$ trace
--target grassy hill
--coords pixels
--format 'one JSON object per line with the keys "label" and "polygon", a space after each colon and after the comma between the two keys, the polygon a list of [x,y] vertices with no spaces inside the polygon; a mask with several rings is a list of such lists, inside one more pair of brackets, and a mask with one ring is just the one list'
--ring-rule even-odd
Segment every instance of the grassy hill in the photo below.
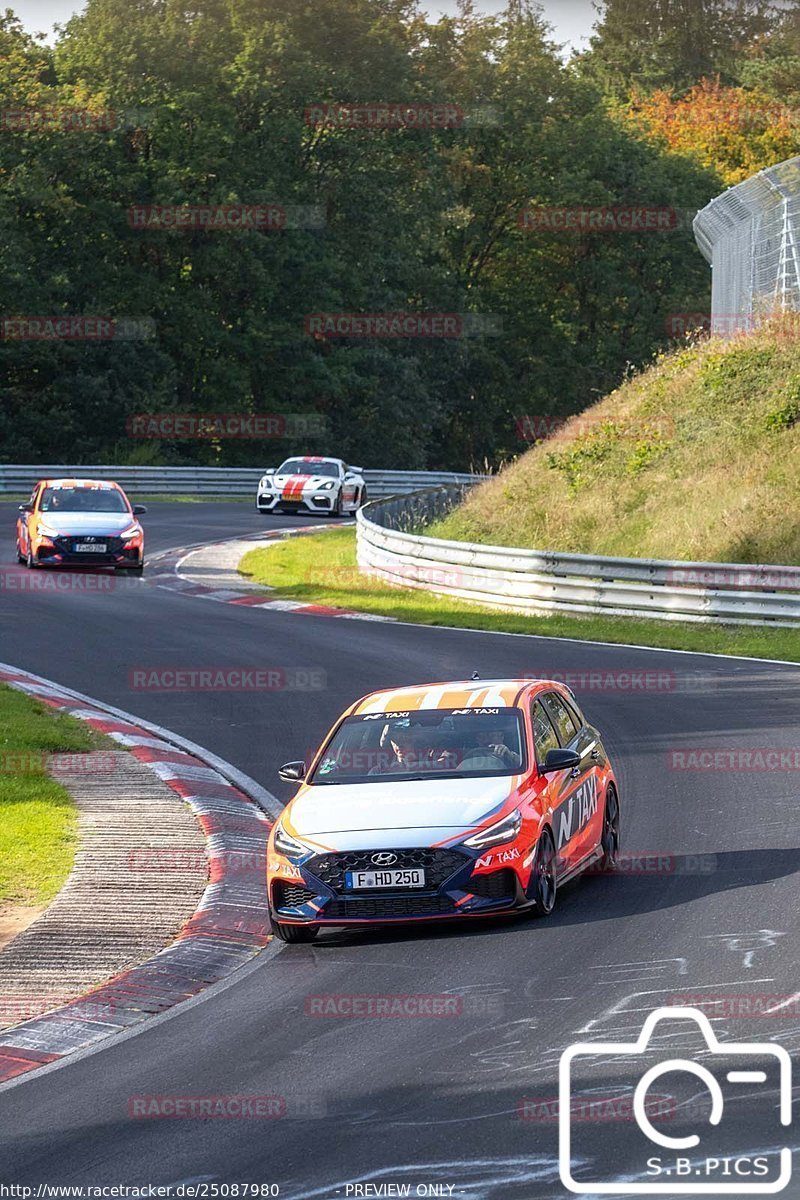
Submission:
{"label": "grassy hill", "polygon": [[442,537],[520,547],[614,555],[730,562],[800,564],[800,323],[790,319],[736,339],[708,339],[660,356],[654,364],[533,448],[492,480],[476,489],[465,503],[429,532]]}

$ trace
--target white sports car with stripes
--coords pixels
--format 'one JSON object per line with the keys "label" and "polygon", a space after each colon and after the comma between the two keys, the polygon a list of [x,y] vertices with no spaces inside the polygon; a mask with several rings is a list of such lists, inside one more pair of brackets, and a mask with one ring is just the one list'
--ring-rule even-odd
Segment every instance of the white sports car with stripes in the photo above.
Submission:
{"label": "white sports car with stripes", "polygon": [[288,459],[275,470],[267,469],[259,482],[257,494],[257,508],[259,512],[268,513],[280,511],[289,513],[304,512],[315,512],[337,516],[353,513],[365,503],[367,498],[366,486],[360,467],[352,467],[336,458],[306,456]]}

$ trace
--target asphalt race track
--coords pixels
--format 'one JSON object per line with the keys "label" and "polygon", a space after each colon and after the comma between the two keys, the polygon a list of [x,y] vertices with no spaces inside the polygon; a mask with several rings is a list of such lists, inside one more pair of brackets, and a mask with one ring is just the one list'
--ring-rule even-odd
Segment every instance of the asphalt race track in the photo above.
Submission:
{"label": "asphalt race track", "polygon": [[[800,746],[800,667],[537,639],[256,611],[174,594],[142,582],[103,593],[0,591],[0,658],[170,728],[217,753],[287,800],[291,791],[276,778],[279,763],[306,754],[349,701],[377,687],[468,677],[601,671],[607,686],[575,689],[587,713],[603,730],[621,783],[624,849],[652,857],[614,877],[593,876],[565,889],[553,918],[323,935],[314,946],[271,946],[251,970],[130,1038],[0,1092],[0,1183],[27,1184],[277,1183],[282,1198],[357,1196],[348,1184],[422,1185],[445,1185],[444,1196],[544,1198],[568,1195],[558,1178],[558,1126],[524,1101],[551,1102],[558,1094],[558,1059],[569,1043],[590,1039],[632,1041],[649,1012],[680,997],[795,996],[800,990],[798,774],[790,771],[680,771],[668,765],[672,749]],[[128,683],[133,667],[305,667],[324,674],[324,688],[236,694],[138,691]],[[242,504],[152,504],[145,520],[149,552],[297,521],[263,517]],[[287,1097],[285,1119],[130,1119],[130,1098],[150,1095]],[[797,1143],[796,1134],[779,1127],[776,1090],[764,1089],[725,1112],[714,1150],[734,1156]],[[340,1018],[314,1016],[314,996],[462,996],[461,1011],[446,1018]],[[631,1120],[585,1122],[580,1130],[582,1160],[603,1179],[641,1170],[640,1140]],[[800,1010],[795,1003],[769,1019],[722,1018],[714,1027],[722,1039],[776,1040],[791,1051],[800,1050]],[[628,1074],[617,1060],[597,1076],[598,1094],[609,1096]],[[627,691],[619,672],[661,672],[646,690]],[[3,504],[0,517],[10,531],[15,506]],[[782,1195],[800,1198],[797,1179]],[[6,539],[3,568],[15,562]]]}

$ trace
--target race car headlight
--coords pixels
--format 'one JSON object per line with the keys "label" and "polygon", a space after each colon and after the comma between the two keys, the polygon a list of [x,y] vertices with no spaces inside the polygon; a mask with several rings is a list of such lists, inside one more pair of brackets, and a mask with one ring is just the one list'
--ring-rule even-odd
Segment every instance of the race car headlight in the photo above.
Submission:
{"label": "race car headlight", "polygon": [[283,827],[280,821],[275,828],[273,844],[275,850],[279,853],[291,859],[301,858],[309,853],[309,848],[289,835]]}
{"label": "race car headlight", "polygon": [[39,535],[51,539],[59,536],[58,532],[49,528],[40,525],[39,530]]}
{"label": "race car headlight", "polygon": [[320,483],[318,486],[318,490],[329,490],[335,487],[335,481],[331,480]]}
{"label": "race car headlight", "polygon": [[272,478],[268,476],[264,476],[260,481],[259,487],[262,489],[272,489]]}
{"label": "race car headlight", "polygon": [[516,810],[498,822],[482,830],[478,833],[465,840],[464,845],[477,849],[482,849],[492,845],[504,843],[513,840],[518,836],[522,822],[520,810]]}

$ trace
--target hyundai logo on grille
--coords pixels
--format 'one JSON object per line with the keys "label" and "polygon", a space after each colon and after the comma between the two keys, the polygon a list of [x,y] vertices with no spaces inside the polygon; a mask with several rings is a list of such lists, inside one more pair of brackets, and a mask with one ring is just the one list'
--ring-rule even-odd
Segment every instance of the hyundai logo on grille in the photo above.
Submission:
{"label": "hyundai logo on grille", "polygon": [[376,866],[387,867],[397,862],[397,855],[392,852],[383,852],[379,853],[373,854],[371,860]]}

